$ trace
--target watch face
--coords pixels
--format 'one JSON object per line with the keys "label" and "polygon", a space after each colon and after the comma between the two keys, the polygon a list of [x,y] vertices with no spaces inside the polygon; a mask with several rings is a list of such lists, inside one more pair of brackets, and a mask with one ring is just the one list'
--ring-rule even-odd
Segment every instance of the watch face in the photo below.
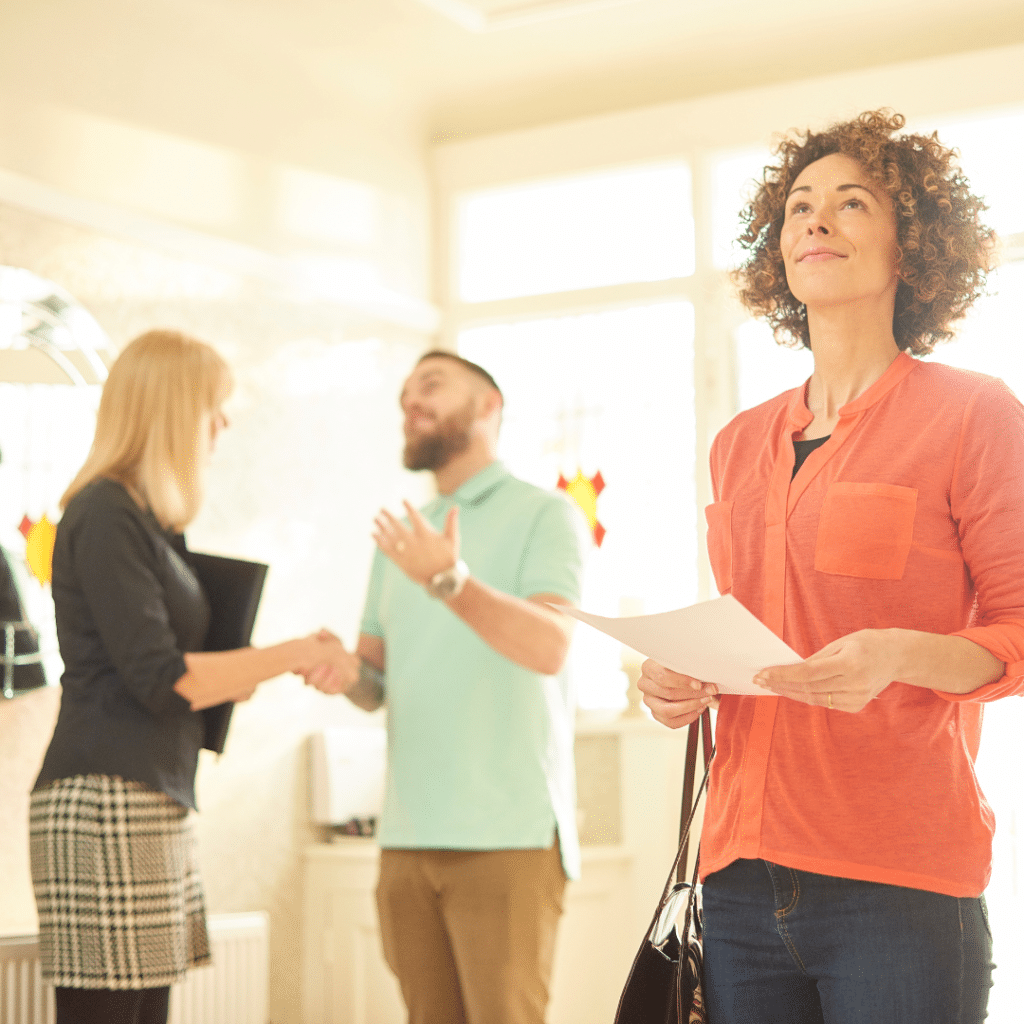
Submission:
{"label": "watch face", "polygon": [[458,586],[459,578],[456,570],[453,568],[443,572],[434,578],[434,586],[439,595],[443,597],[448,597],[452,595]]}
{"label": "watch face", "polygon": [[430,594],[438,599],[445,600],[459,593],[468,575],[468,570],[464,563],[460,561],[453,566],[436,574],[429,582],[427,589]]}

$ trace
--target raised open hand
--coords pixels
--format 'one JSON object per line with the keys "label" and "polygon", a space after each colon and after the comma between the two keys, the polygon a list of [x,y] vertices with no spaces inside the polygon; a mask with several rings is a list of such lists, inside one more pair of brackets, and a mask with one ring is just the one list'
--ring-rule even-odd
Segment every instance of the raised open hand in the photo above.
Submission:
{"label": "raised open hand", "polygon": [[381,551],[415,583],[424,585],[436,574],[455,565],[459,557],[460,540],[457,507],[450,508],[442,532],[437,531],[422,514],[406,501],[404,505],[408,516],[408,523],[401,521],[385,509],[381,509],[375,519],[373,537]]}

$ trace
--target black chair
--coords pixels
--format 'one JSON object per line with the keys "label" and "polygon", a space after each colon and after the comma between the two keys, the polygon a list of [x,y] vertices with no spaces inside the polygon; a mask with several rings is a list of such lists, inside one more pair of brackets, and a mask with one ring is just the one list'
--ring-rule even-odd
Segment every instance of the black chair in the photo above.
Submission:
{"label": "black chair", "polygon": [[21,693],[46,686],[47,682],[42,662],[38,632],[27,619],[10,556],[4,549],[0,547],[0,670],[0,691],[4,698],[11,699]]}

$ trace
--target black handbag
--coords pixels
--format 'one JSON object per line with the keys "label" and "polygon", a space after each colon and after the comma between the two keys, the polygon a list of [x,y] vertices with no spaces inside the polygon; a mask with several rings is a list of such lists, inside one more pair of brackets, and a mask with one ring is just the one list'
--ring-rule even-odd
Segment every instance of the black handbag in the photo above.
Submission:
{"label": "black handbag", "polygon": [[[706,1021],[702,989],[703,970],[701,909],[697,885],[699,858],[699,847],[690,881],[685,879],[690,830],[695,812],[707,783],[713,754],[710,713],[707,709],[689,728],[681,814],[679,847],[656,911],[635,958],[621,995],[614,1024],[702,1024]],[[705,770],[703,779],[694,799],[698,741],[702,747]],[[684,899],[686,908],[682,930],[675,924]]]}

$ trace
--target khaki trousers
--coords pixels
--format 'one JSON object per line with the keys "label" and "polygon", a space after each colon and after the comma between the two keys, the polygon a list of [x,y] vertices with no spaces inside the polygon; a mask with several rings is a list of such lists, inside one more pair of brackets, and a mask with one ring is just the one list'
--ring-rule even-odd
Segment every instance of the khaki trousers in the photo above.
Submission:
{"label": "khaki trousers", "polygon": [[384,957],[399,981],[411,1024],[543,1024],[549,993],[557,925],[562,912],[565,881],[557,840],[550,849],[473,851],[383,849],[377,897]]}

